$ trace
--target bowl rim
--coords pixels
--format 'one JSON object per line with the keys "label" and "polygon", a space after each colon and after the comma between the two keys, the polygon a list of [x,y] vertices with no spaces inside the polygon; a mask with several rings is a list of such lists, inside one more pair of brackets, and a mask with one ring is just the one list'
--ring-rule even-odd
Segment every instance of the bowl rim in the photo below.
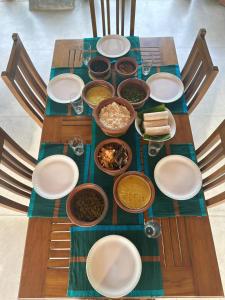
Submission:
{"label": "bowl rim", "polygon": [[[100,102],[93,110],[92,114],[98,126],[105,132],[112,133],[110,134],[115,134],[118,132],[125,132],[131,125],[134,121],[136,117],[137,114],[132,105],[125,99],[121,97],[115,96],[114,97],[108,98]],[[129,111],[131,115],[129,122],[124,127],[116,129],[112,129],[107,127],[102,124],[99,118],[99,114],[101,109],[105,106],[112,103],[113,102],[117,102],[118,104],[126,106],[126,107]]]}
{"label": "bowl rim", "polygon": [[105,80],[101,79],[97,79],[89,82],[85,85],[82,91],[82,97],[85,102],[91,107],[94,108],[100,104],[103,100],[98,104],[96,105],[91,104],[86,97],[86,94],[89,89],[95,86],[103,86],[111,90],[112,92],[112,97],[114,97],[116,92],[115,87],[109,82]]}
{"label": "bowl rim", "polygon": [[[103,75],[108,72],[111,68],[111,63],[109,59],[105,57],[101,56],[97,56],[92,58],[91,59],[88,63],[88,68],[90,72],[98,76]],[[91,64],[95,61],[103,61],[107,64],[107,68],[103,71],[97,71],[99,72],[94,71],[91,67]]]}
{"label": "bowl rim", "polygon": [[[128,169],[131,164],[132,160],[132,152],[131,148],[126,142],[121,139],[115,138],[108,138],[110,139],[106,139],[101,142],[96,146],[94,154],[94,158],[96,166],[102,171],[108,174],[110,173],[116,175],[119,173],[124,172]],[[98,154],[101,148],[105,145],[110,144],[110,143],[114,143],[126,146],[124,148],[127,150],[128,154],[128,159],[127,164],[120,169],[114,170],[108,169],[102,166],[99,161],[98,158]]]}
{"label": "bowl rim", "polygon": [[[66,210],[68,217],[73,224],[83,227],[91,227],[96,225],[101,222],[104,218],[108,210],[109,203],[108,202],[108,198],[105,192],[99,185],[91,183],[84,183],[75,187],[72,191],[67,198],[66,203]],[[104,208],[102,213],[98,218],[93,221],[89,222],[80,220],[73,215],[71,211],[71,204],[73,200],[76,193],[86,189],[92,189],[98,192],[102,197],[104,201]]]}
{"label": "bowl rim", "polygon": [[[145,211],[153,204],[155,197],[155,188],[152,182],[149,177],[148,177],[143,173],[136,171],[129,171],[122,174],[118,177],[116,179],[114,183],[113,189],[113,193],[114,199],[120,208],[126,211],[126,212],[135,213],[141,213]],[[141,177],[146,180],[146,182],[149,186],[151,190],[151,196],[148,202],[144,207],[137,209],[133,209],[129,208],[122,204],[122,203],[119,199],[117,192],[117,188],[120,181],[123,178],[131,175],[136,175]]]}
{"label": "bowl rim", "polygon": [[[115,70],[119,75],[124,76],[130,76],[134,75],[137,71],[138,69],[138,65],[136,59],[132,57],[126,56],[127,57],[123,57],[117,60],[117,62],[115,64]],[[132,72],[126,73],[121,72],[119,68],[120,64],[127,61],[134,65],[134,70]]]}
{"label": "bowl rim", "polygon": [[[139,106],[139,105],[144,103],[149,99],[150,95],[150,88],[144,80],[136,78],[128,78],[122,81],[121,81],[117,88],[117,92],[118,96],[128,101],[131,105],[135,107],[135,106]],[[132,84],[132,80],[134,82],[139,82],[144,86],[146,86],[147,90],[145,98],[137,102],[132,102],[122,97],[121,91],[124,87],[125,86],[129,84]]]}

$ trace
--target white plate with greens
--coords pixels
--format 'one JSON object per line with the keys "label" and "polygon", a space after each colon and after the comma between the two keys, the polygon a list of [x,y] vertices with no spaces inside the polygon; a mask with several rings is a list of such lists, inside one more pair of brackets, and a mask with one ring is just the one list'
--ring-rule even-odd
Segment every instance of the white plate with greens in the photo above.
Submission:
{"label": "white plate with greens", "polygon": [[119,35],[107,35],[98,40],[96,47],[98,52],[104,56],[111,58],[115,58],[120,57],[124,55],[129,51],[131,46],[130,42],[126,37]]}
{"label": "white plate with greens", "polygon": [[183,95],[184,91],[184,86],[181,80],[176,76],[170,73],[164,72],[160,72],[155,74],[154,74],[147,79],[146,82],[150,88],[150,98],[151,98],[161,103],[170,103],[176,101]]}
{"label": "white plate with greens", "polygon": [[[142,136],[144,140],[149,141],[163,142],[167,141],[171,139],[175,136],[176,130],[176,123],[174,118],[173,115],[169,109],[168,109],[163,105],[159,105],[152,108],[153,109],[148,109],[144,111],[137,113],[137,115],[135,121],[135,127],[138,133]],[[144,113],[159,112],[167,110],[169,115],[168,120],[168,125],[169,125],[171,130],[169,134],[164,135],[160,136],[151,136],[145,135],[142,126],[143,119],[141,117],[143,114]]]}

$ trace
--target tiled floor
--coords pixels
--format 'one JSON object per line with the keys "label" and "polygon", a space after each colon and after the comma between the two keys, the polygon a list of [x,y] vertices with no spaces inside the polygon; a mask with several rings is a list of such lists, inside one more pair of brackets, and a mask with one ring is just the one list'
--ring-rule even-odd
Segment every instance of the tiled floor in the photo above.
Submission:
{"label": "tiled floor", "polygon": [[[225,7],[220,6],[216,0],[138,0],[136,20],[136,34],[142,36],[174,36],[180,65],[183,66],[198,31],[202,27],[207,28],[207,40],[214,63],[219,66],[220,72],[204,99],[191,116],[191,123],[196,146],[200,145],[203,140],[208,136],[225,117],[225,37],[224,33],[225,23]],[[34,63],[44,80],[48,80],[53,48],[55,39],[84,37],[91,36],[91,26],[88,14],[88,0],[75,0],[75,10],[66,12],[29,12],[27,1],[8,1],[0,0],[0,72],[6,66],[12,43],[11,35],[14,31],[19,33]],[[0,300],[16,300],[27,225],[27,218],[10,213],[2,209],[0,213]],[[39,128],[27,115],[19,105],[0,79],[0,125],[30,153],[36,156],[41,133]],[[223,283],[225,287],[225,205],[210,210],[210,217]]]}

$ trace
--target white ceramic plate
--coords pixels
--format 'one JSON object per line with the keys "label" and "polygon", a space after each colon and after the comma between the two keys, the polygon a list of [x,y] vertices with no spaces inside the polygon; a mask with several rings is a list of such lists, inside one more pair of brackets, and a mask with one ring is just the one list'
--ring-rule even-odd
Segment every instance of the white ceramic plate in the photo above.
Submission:
{"label": "white ceramic plate", "polygon": [[169,156],[162,158],[157,164],[154,171],[154,175],[155,181],[159,189],[167,196],[175,200],[187,200],[195,196],[200,190],[202,186],[202,176],[200,171],[197,165],[193,161],[188,158],[181,155],[169,155]]}
{"label": "white ceramic plate", "polygon": [[176,76],[170,73],[163,72],[159,72],[149,77],[146,81],[150,88],[150,97],[155,100],[161,103],[169,103],[173,102],[177,100],[183,95],[184,91],[184,87],[182,81]]}
{"label": "white ceramic plate", "polygon": [[[156,141],[158,142],[163,142],[169,140],[173,138],[176,132],[176,123],[172,113],[166,108],[167,112],[168,110],[169,115],[168,122],[171,129],[170,136],[170,138],[159,140]],[[138,133],[143,137],[143,135],[140,129],[141,121],[142,121],[138,116],[137,114],[137,117],[135,119],[135,127]],[[154,140],[148,139],[145,140],[151,141],[155,141],[156,140],[152,139]]]}
{"label": "white ceramic plate", "polygon": [[104,56],[111,58],[114,58],[119,57],[124,55],[129,51],[131,46],[130,42],[126,37],[118,35],[107,35],[98,40],[96,47],[98,52]]}
{"label": "white ceramic plate", "polygon": [[47,93],[50,98],[54,101],[58,103],[62,103],[65,104],[78,99],[81,97],[82,91],[84,87],[84,83],[82,79],[78,76],[74,74],[70,73],[65,73],[57,76],[52,79],[49,83],[47,87]]}
{"label": "white ceramic plate", "polygon": [[32,177],[32,181],[34,189],[39,195],[47,199],[56,199],[61,198],[65,196],[71,192],[77,183],[79,176],[79,171],[77,166],[75,162],[71,158],[64,155],[53,155],[44,159],[38,163],[33,173]]}
{"label": "white ceramic plate", "polygon": [[88,254],[86,266],[87,276],[90,283],[97,292],[106,297],[113,298],[119,298],[125,296],[133,290],[137,284],[140,278],[142,270],[142,264],[140,255],[137,249],[133,244],[133,243],[126,238],[118,235],[110,235],[100,239],[93,245]]}

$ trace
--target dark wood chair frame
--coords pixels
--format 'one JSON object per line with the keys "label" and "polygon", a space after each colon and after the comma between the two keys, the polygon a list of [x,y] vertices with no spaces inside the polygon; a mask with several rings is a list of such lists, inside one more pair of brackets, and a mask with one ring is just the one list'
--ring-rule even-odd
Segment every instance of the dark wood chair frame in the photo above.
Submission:
{"label": "dark wood chair frame", "polygon": [[203,98],[208,89],[214,80],[219,71],[218,67],[214,66],[209,52],[207,44],[205,39],[206,31],[205,29],[200,29],[194,44],[188,58],[186,63],[181,73],[182,79],[184,86],[185,92],[185,96],[187,103],[189,113],[191,113],[200,102]]}
{"label": "dark wood chair frame", "polygon": [[37,123],[41,128],[43,125],[47,96],[46,89],[46,85],[38,73],[33,64],[17,33],[12,34],[13,44],[10,56],[6,71],[3,71],[1,75],[3,80],[21,105],[26,111]]}
{"label": "dark wood chair frame", "polygon": [[[31,182],[33,170],[36,164],[37,164],[37,160],[35,159],[17,144],[1,127],[0,130],[0,165],[4,166],[6,170],[0,170],[0,186],[4,189],[9,191],[15,194],[15,199],[17,195],[30,199],[32,188],[28,185],[23,182],[23,178]],[[13,200],[7,198],[0,194],[0,205],[6,208],[12,209],[21,212],[28,212],[28,206],[24,205]],[[11,174],[18,175],[15,179],[13,175],[8,174],[7,170],[11,170]]]}
{"label": "dark wood chair frame", "polygon": [[[104,37],[107,34],[112,34],[111,30],[110,9],[110,0],[100,0],[101,5],[102,27],[102,33]],[[119,34],[124,35],[125,19],[125,0],[116,0],[116,34]],[[95,37],[97,37],[96,12],[95,14],[95,1],[97,0],[89,0],[89,3],[91,16],[93,35]],[[130,35],[132,36],[134,35],[135,19],[136,4],[136,0],[130,0],[131,4],[130,17]],[[106,11],[105,13],[105,9],[106,7]]]}
{"label": "dark wood chair frame", "polygon": [[[219,126],[207,139],[196,151],[198,160],[198,164],[203,175],[207,172],[207,174],[203,180],[203,190],[206,192],[211,190],[223,184],[223,189],[224,191],[217,193],[208,199],[206,201],[207,206],[210,207],[220,204],[225,201],[225,163],[222,163],[222,160],[225,159],[225,119]],[[221,165],[217,169],[216,165],[221,162]],[[216,170],[211,171],[214,166]]]}

